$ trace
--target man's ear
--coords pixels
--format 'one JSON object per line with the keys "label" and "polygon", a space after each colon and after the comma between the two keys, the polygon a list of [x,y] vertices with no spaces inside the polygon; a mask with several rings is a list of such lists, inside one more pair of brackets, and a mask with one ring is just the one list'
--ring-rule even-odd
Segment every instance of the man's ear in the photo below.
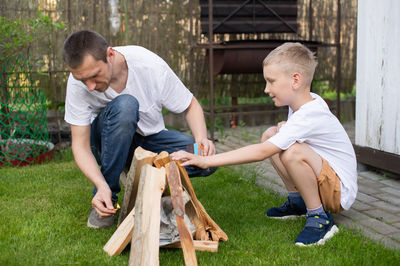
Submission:
{"label": "man's ear", "polygon": [[292,74],[292,86],[295,90],[299,89],[302,85],[303,80],[303,76],[299,73],[296,72]]}
{"label": "man's ear", "polygon": [[107,61],[109,62],[113,62],[113,61],[115,57],[115,52],[112,47],[108,47],[106,51]]}

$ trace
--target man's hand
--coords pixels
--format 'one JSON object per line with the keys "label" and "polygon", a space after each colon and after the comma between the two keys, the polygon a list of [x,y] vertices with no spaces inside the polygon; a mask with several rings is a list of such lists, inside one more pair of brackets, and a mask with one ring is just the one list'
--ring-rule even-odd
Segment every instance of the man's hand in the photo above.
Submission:
{"label": "man's hand", "polygon": [[179,165],[184,166],[193,165],[203,169],[209,168],[208,167],[206,163],[206,157],[201,156],[192,154],[182,150],[175,152],[170,155],[172,160],[179,161],[179,160],[183,162]]}
{"label": "man's hand", "polygon": [[93,206],[100,217],[105,217],[110,216],[116,213],[118,211],[114,207],[111,200],[111,191],[108,187],[104,187],[98,189],[96,194],[95,195],[92,200],[92,206]]}
{"label": "man's hand", "polygon": [[189,106],[185,112],[185,117],[196,143],[197,143],[204,147],[204,155],[207,156],[213,155],[216,153],[214,144],[211,140],[207,139],[207,130],[203,112],[202,108],[195,97],[193,97],[191,102]]}
{"label": "man's hand", "polygon": [[213,142],[210,140],[206,138],[204,138],[198,142],[204,149],[204,156],[214,155],[216,152],[216,150]]}

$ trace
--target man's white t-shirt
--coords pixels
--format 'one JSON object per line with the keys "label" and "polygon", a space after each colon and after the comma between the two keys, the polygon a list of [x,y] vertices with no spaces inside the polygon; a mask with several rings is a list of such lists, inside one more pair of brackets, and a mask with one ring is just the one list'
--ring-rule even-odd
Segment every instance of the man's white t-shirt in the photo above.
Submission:
{"label": "man's white t-shirt", "polygon": [[289,113],[287,121],[280,129],[277,134],[267,140],[281,149],[285,150],[295,143],[306,143],[317,153],[327,161],[332,168],[337,174],[341,182],[341,204],[344,209],[348,210],[355,200],[358,188],[357,183],[357,166],[355,154],[350,140],[343,127],[335,116],[330,112],[329,108],[323,99],[316,94],[311,93],[313,100],[303,105],[294,113],[289,107]]}
{"label": "man's white t-shirt", "polygon": [[124,56],[128,67],[128,75],[126,87],[120,94],[115,91],[110,87],[104,92],[89,91],[84,83],[77,80],[70,74],[67,85],[64,120],[70,124],[83,126],[90,125],[103,108],[112,100],[119,95],[129,94],[135,97],[139,103],[139,119],[137,132],[144,136],[155,134],[165,129],[162,113],[162,107],[174,113],[180,113],[186,110],[191,102],[193,95],[184,85],[164,60],[152,52],[140,46],[124,46],[112,48]]}

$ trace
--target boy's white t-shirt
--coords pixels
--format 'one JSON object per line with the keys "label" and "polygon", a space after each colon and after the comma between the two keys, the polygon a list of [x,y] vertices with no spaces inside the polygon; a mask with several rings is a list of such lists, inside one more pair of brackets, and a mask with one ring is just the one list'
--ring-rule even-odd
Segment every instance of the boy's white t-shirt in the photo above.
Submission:
{"label": "boy's white t-shirt", "polygon": [[112,100],[119,95],[129,94],[135,97],[139,103],[139,119],[137,132],[144,136],[155,134],[165,129],[162,113],[162,107],[174,113],[180,113],[186,110],[191,102],[193,95],[184,85],[164,60],[152,52],[140,46],[122,46],[112,48],[124,55],[128,68],[128,77],[125,89],[119,94],[110,87],[105,92],[89,91],[84,83],[77,80],[70,74],[67,85],[65,108],[65,121],[73,125],[79,125],[83,126],[90,125],[103,108]]}
{"label": "boy's white t-shirt", "polygon": [[336,117],[332,114],[324,100],[316,94],[311,93],[313,100],[303,105],[294,113],[289,107],[289,113],[287,121],[280,129],[277,134],[267,140],[283,150],[287,149],[296,142],[308,144],[312,149],[327,161],[332,168],[337,174],[341,182],[341,205],[343,209],[348,210],[355,200],[358,188],[357,183],[357,166],[355,153],[351,142],[343,127]]}

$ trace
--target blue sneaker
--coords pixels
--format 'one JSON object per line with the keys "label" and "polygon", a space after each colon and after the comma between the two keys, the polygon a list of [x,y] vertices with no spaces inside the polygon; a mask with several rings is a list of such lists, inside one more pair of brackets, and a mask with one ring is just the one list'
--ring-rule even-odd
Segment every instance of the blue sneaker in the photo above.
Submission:
{"label": "blue sneaker", "polygon": [[336,225],[334,225],[333,219],[329,213],[326,212],[327,216],[323,215],[317,216],[319,215],[307,216],[305,227],[301,233],[298,236],[295,241],[295,245],[299,246],[303,246],[322,245],[329,239],[333,237],[339,230]]}
{"label": "blue sneaker", "polygon": [[277,219],[291,219],[305,216],[306,212],[307,212],[305,204],[302,198],[300,198],[297,200],[290,199],[288,198],[289,199],[285,202],[279,207],[274,207],[267,210],[266,215],[267,217]]}

